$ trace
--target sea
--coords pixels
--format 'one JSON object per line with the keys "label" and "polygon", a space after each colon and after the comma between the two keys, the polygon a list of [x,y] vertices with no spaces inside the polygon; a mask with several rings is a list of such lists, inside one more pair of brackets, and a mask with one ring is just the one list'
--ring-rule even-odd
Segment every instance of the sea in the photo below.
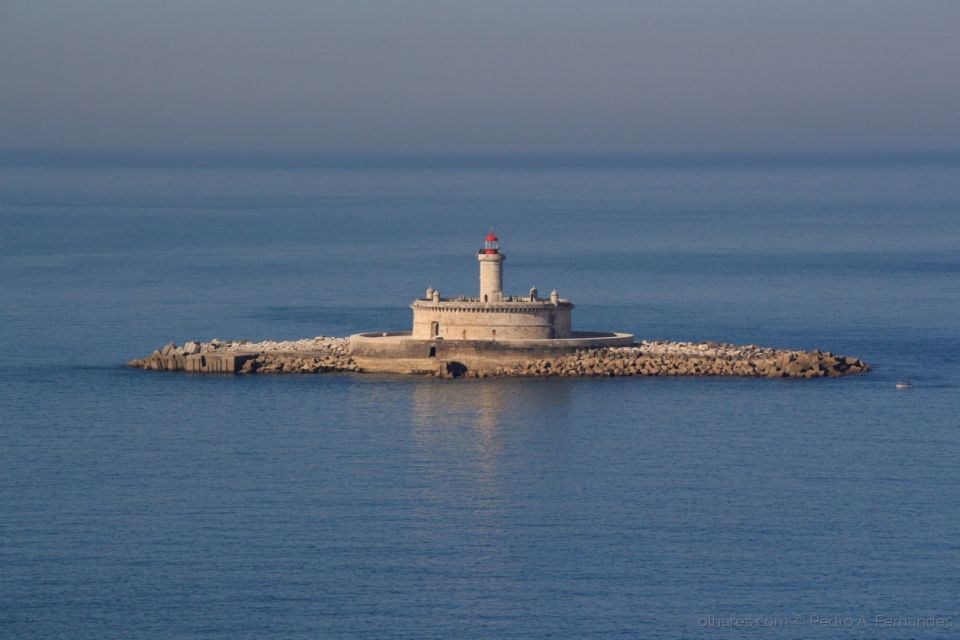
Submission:
{"label": "sea", "polygon": [[[110,154],[0,153],[0,638],[437,638],[956,638],[960,615],[960,154],[542,154],[510,155]],[[410,328],[410,302],[432,286],[446,295],[475,294],[479,284],[475,252],[491,227],[502,240],[507,293],[557,290],[575,303],[575,329],[630,332],[645,340],[711,341],[821,350],[860,357],[873,367],[869,374],[838,379],[628,378],[450,380],[358,374],[243,376],[143,372],[124,365],[164,344],[195,339],[284,339]]]}

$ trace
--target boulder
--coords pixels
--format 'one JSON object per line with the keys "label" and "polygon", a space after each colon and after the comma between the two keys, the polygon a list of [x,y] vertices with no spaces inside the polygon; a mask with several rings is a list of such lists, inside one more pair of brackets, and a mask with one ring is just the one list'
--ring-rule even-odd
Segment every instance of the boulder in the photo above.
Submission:
{"label": "boulder", "polygon": [[804,369],[810,369],[814,367],[818,362],[818,356],[812,353],[801,353],[796,356],[795,361]]}
{"label": "boulder", "polygon": [[784,372],[788,375],[792,377],[797,377],[801,375],[803,371],[804,367],[798,362],[789,362],[784,368]]}

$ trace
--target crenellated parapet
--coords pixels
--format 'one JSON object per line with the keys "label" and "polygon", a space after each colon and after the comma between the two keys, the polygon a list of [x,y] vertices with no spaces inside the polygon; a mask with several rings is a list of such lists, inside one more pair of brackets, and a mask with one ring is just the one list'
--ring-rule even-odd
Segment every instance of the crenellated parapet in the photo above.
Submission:
{"label": "crenellated parapet", "polygon": [[441,312],[457,312],[464,313],[468,312],[489,313],[514,313],[537,312],[548,310],[558,307],[564,307],[572,309],[575,305],[567,300],[558,300],[557,302],[541,301],[532,302],[528,301],[492,303],[488,304],[456,300],[442,300],[438,301],[426,300],[416,300],[410,305],[410,309]]}

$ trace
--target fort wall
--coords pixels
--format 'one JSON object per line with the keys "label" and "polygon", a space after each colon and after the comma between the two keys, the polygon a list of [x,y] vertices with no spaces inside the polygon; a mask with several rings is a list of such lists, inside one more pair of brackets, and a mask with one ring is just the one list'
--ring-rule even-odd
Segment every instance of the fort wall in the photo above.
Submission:
{"label": "fort wall", "polygon": [[355,334],[350,337],[349,351],[354,361],[365,371],[401,373],[423,373],[432,372],[451,363],[456,363],[472,371],[491,371],[504,367],[509,367],[543,358],[553,357],[582,349],[593,349],[633,345],[634,336],[623,333],[573,332],[569,338],[560,339],[472,340],[418,339],[409,332],[378,333]]}
{"label": "fort wall", "polygon": [[411,305],[413,312],[413,337],[419,339],[476,340],[524,340],[560,338],[571,338],[571,320],[573,305],[567,302],[555,304],[541,301],[524,303],[510,302],[491,304],[469,301],[440,301],[418,300]]}

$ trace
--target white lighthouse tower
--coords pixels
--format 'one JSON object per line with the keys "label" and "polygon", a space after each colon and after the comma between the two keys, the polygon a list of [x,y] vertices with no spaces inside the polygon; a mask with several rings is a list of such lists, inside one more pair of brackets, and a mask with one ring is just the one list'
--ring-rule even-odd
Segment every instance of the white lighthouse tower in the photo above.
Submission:
{"label": "white lighthouse tower", "polygon": [[502,272],[502,266],[505,256],[500,252],[498,239],[492,228],[485,239],[484,247],[478,251],[477,257],[480,267],[480,300],[485,303],[503,302]]}

